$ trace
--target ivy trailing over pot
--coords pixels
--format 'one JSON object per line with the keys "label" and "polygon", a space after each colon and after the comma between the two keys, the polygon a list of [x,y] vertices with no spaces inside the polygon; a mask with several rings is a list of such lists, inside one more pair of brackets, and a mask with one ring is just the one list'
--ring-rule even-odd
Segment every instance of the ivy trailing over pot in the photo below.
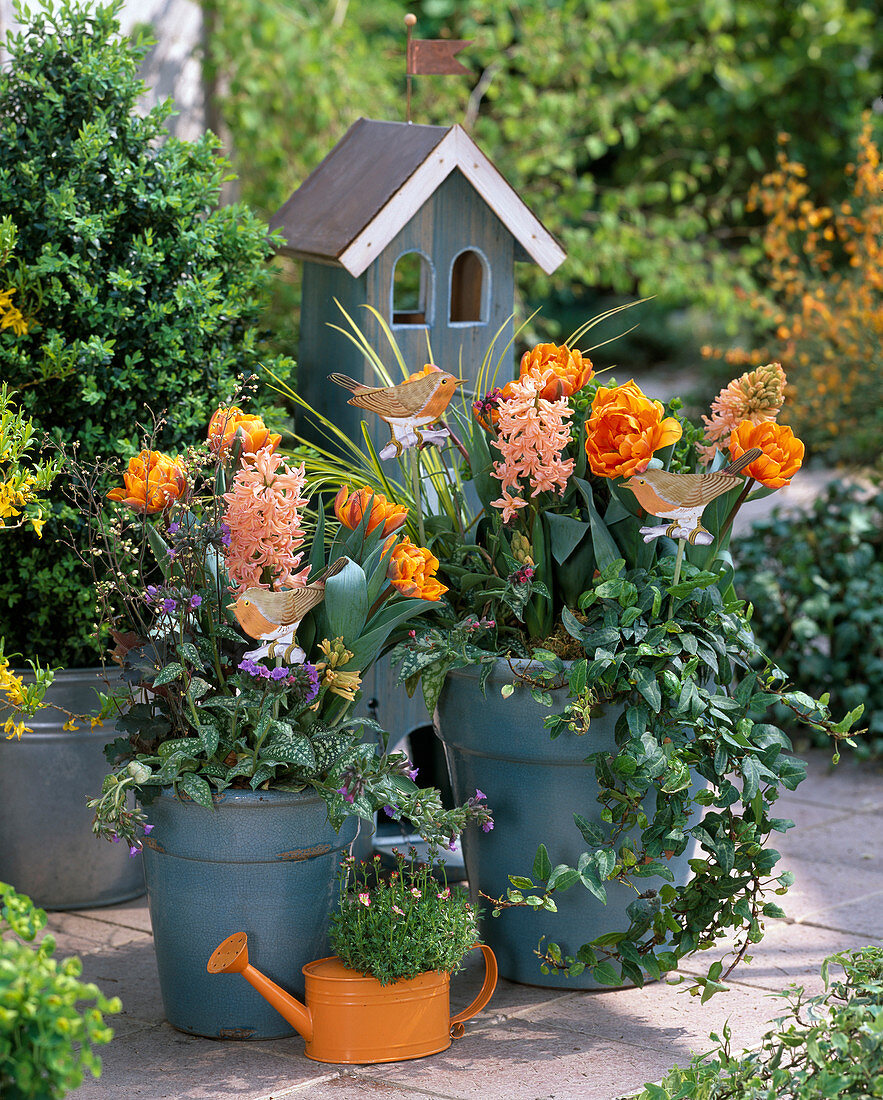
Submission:
{"label": "ivy trailing over pot", "polygon": [[[567,660],[548,649],[533,649],[533,663],[512,662],[513,680],[502,692],[515,698],[525,691],[551,710],[543,722],[553,740],[566,731],[586,738],[586,764],[594,770],[600,788],[601,824],[572,813],[586,846],[576,862],[556,862],[556,836],[539,845],[532,868],[511,876],[507,895],[488,899],[497,909],[524,907],[556,912],[555,897],[570,889],[584,889],[606,903],[606,884],[616,880],[634,890],[626,927],[588,940],[569,956],[553,941],[537,945],[543,973],[558,972],[574,977],[588,970],[603,985],[638,984],[676,970],[684,958],[733,934],[736,941],[726,966],[718,961],[693,986],[705,998],[724,988],[724,979],[762,937],[764,919],[784,916],[769,894],[783,895],[794,878],[777,868],[779,853],[769,844],[773,833],[783,833],[794,823],[775,814],[775,803],[782,789],[794,790],[805,776],[805,764],[791,755],[788,735],[767,720],[766,711],[780,704],[839,743],[861,717],[861,706],[835,724],[824,697],[818,701],[788,687],[783,676],[758,650],[744,604],[721,595],[718,575],[687,563],[674,583],[674,559],[668,556],[649,569],[627,570],[622,559],[609,563],[561,619],[576,659]],[[447,646],[440,631],[427,630],[399,648],[404,680],[422,676],[425,684],[437,670],[480,664],[488,675],[499,657],[454,635]],[[592,752],[592,720],[604,707],[622,707],[616,727],[617,753]],[[676,886],[667,863],[693,841],[698,845],[689,882]]]}

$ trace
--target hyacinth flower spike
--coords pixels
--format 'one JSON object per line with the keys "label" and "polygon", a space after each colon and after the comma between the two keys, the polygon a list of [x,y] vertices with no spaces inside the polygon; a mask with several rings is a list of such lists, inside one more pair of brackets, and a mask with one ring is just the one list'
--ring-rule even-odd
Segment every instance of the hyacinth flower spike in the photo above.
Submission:
{"label": "hyacinth flower spike", "polygon": [[259,647],[246,653],[245,659],[258,660],[266,655],[274,659],[279,653],[288,664],[304,663],[305,655],[303,649],[294,643],[294,636],[304,616],[324,600],[326,580],[340,572],[346,564],[347,558],[340,558],[303,586],[277,592],[261,588],[248,588],[229,606],[245,633],[263,644]]}

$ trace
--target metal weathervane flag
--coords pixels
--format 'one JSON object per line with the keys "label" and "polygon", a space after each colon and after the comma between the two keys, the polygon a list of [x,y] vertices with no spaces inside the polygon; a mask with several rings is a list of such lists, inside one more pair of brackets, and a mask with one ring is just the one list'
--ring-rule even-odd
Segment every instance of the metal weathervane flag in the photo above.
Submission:
{"label": "metal weathervane flag", "polygon": [[449,75],[469,73],[469,70],[455,56],[459,51],[471,44],[472,40],[446,40],[442,39],[426,40],[409,38],[407,54],[407,75]]}
{"label": "metal weathervane flag", "polygon": [[412,29],[416,23],[416,17],[411,12],[404,17],[407,30],[407,52],[406,71],[407,93],[406,119],[411,122],[411,78],[416,75],[448,75],[469,74],[469,70],[454,56],[461,50],[472,43],[472,40],[412,39],[411,35]]}

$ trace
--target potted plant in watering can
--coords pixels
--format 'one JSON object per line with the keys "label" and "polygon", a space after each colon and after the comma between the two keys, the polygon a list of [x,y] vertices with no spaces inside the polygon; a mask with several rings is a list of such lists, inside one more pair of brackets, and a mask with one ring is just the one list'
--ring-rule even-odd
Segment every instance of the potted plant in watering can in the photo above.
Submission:
{"label": "potted plant in watering can", "polygon": [[[418,863],[413,849],[409,860],[394,849],[397,867],[387,878],[380,875],[380,856],[375,856],[373,865],[347,857],[340,866],[340,907],[332,918],[330,940],[337,955],[308,963],[303,969],[306,981],[306,1005],[301,1004],[249,963],[245,934],[235,934],[218,947],[207,967],[211,973],[241,973],[306,1038],[306,1057],[329,1063],[366,1064],[407,1060],[447,1050],[453,1037],[463,1036],[463,1024],[486,1006],[496,986],[497,968],[492,950],[478,943],[476,913],[465,892],[447,885],[442,863],[435,875],[429,863]],[[450,1017],[449,983],[465,954],[475,946],[484,954],[485,975],[481,990],[467,1008]],[[430,847],[430,863],[436,851]],[[473,805],[482,800],[473,795]]]}
{"label": "potted plant in watering can", "polygon": [[[791,824],[773,815],[778,790],[797,786],[805,772],[785,734],[765,717],[771,704],[783,703],[836,738],[846,737],[862,708],[835,724],[821,702],[790,690],[754,643],[746,608],[735,595],[728,543],[739,507],[788,483],[801,464],[804,446],[776,418],[784,396],[784,375],[777,363],[749,372],[724,390],[702,430],[643,394],[635,383],[601,382],[587,356],[575,350],[593,321],[561,346],[541,344],[523,357],[518,378],[497,389],[488,353],[479,378],[483,397],[451,402],[429,447],[423,439],[384,466],[372,453],[357,467],[368,488],[408,506],[410,527],[424,532],[448,592],[396,651],[409,692],[420,686],[444,746],[456,798],[480,787],[495,808],[495,827],[490,835],[463,838],[469,884],[495,904],[484,934],[498,956],[501,975],[517,981],[582,988],[639,983],[676,969],[683,957],[735,932],[734,965],[761,935],[764,918],[782,915],[770,892],[784,893],[790,880],[767,840]],[[723,967],[718,963],[696,984],[709,994],[722,987]]]}
{"label": "potted plant in watering can", "polygon": [[[204,964],[221,937],[247,928],[281,981],[298,983],[302,965],[323,951],[339,854],[355,837],[357,817],[370,821],[378,806],[391,805],[428,836],[450,842],[470,818],[486,820],[487,810],[467,806],[443,813],[437,792],[417,788],[408,758],[381,750],[373,722],[349,717],[364,673],[401,624],[433,603],[433,580],[403,594],[396,580],[397,564],[413,550],[399,539],[402,511],[393,509],[369,532],[369,514],[355,528],[326,532],[323,510],[314,513],[311,545],[304,468],[286,465],[262,419],[230,406],[215,412],[205,444],[173,457],[146,445],[108,495],[119,507],[109,523],[102,518],[102,496],[119,472],[70,462],[71,504],[91,519],[84,557],[101,563],[97,590],[131,696],[117,727],[125,734],[107,748],[113,768],[93,802],[96,832],[143,854],[164,1004],[168,1020],[181,1030],[218,1037],[258,1038],[290,1033],[285,1021],[252,991],[235,983],[223,991],[210,983]],[[126,801],[132,791],[139,801],[133,810]]]}

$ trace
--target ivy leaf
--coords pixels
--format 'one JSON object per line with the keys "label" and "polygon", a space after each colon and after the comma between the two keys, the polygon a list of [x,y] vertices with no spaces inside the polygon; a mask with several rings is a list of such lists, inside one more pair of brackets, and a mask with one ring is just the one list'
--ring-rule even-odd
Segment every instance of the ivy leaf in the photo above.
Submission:
{"label": "ivy leaf", "polygon": [[533,872],[534,876],[542,881],[546,881],[549,877],[552,871],[552,867],[545,844],[540,844],[537,850],[533,866]]}

